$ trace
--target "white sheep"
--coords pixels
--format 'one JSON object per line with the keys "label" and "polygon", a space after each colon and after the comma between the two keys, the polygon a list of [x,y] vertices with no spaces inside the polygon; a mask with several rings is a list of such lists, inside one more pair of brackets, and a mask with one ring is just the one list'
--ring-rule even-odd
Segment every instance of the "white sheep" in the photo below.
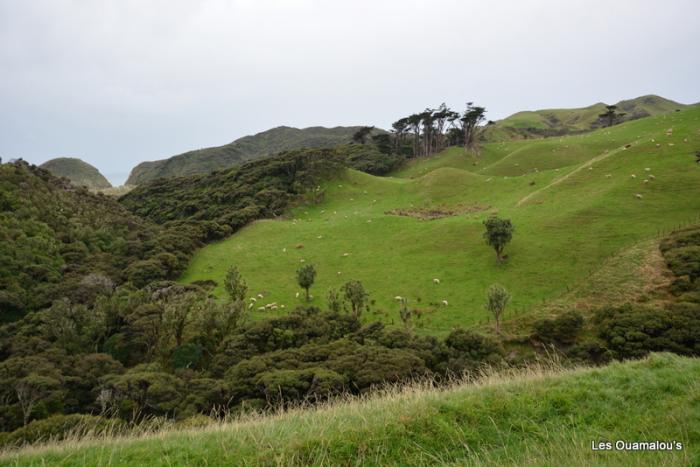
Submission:
{"label": "white sheep", "polygon": [[610,178],[613,176],[611,174],[607,174],[606,173],[605,178]]}
{"label": "white sheep", "polygon": [[256,302],[258,300],[254,297],[250,297],[250,299],[252,302]]}
{"label": "white sheep", "polygon": [[636,176],[637,175],[633,174],[632,173],[631,178],[636,178]]}
{"label": "white sheep", "polygon": [[350,254],[346,252],[345,254],[344,252],[342,256],[344,257],[348,257],[349,255]]}
{"label": "white sheep", "polygon": [[642,194],[637,193],[636,195],[635,193],[635,197],[638,199],[642,199],[643,198]]}
{"label": "white sheep", "polygon": [[283,304],[279,306],[281,307],[279,308],[284,309],[285,307],[285,305]]}
{"label": "white sheep", "polygon": [[646,167],[644,170],[648,172],[652,169],[648,168],[650,167]]}
{"label": "white sheep", "polygon": [[252,309],[252,308],[254,305],[255,304],[251,302],[248,307],[248,309]]}
{"label": "white sheep", "polygon": [[296,292],[295,297],[295,298],[299,298],[300,293],[298,292]]}
{"label": "white sheep", "polygon": [[649,183],[649,181],[650,180],[646,179],[644,180],[643,181],[644,185],[645,184]]}
{"label": "white sheep", "polygon": [[652,174],[651,174],[647,177],[651,180],[655,180],[656,177]]}
{"label": "white sheep", "polygon": [[322,239],[323,237],[324,236],[321,235],[317,236],[317,239]]}
{"label": "white sheep", "polygon": [[394,297],[395,300],[399,301],[403,300],[403,297],[397,295],[397,296]]}
{"label": "white sheep", "polygon": [[263,294],[260,293],[256,296],[260,299],[264,298]]}
{"label": "white sheep", "polygon": [[300,263],[304,263],[305,261],[305,259],[300,259]]}
{"label": "white sheep", "polygon": [[278,308],[278,306],[277,305],[273,305],[272,307],[271,305],[271,310],[277,310]]}
{"label": "white sheep", "polygon": [[259,307],[256,309],[259,311],[265,311],[266,308],[263,306]]}
{"label": "white sheep", "polygon": [[443,306],[448,306],[448,301],[446,300],[442,300],[442,302],[441,302]]}
{"label": "white sheep", "polygon": [[282,252],[284,253],[288,252],[287,251],[286,247],[282,249]]}
{"label": "white sheep", "polygon": [[440,284],[440,280],[438,278],[434,278],[433,281],[433,283],[438,284]]}
{"label": "white sheep", "polygon": [[340,270],[339,272],[338,270],[337,275],[341,275],[342,274]]}

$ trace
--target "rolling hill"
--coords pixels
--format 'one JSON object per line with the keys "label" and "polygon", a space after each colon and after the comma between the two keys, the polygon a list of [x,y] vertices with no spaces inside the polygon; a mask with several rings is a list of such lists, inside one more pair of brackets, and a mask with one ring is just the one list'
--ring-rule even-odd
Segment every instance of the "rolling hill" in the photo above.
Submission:
{"label": "rolling hill", "polygon": [[133,169],[125,185],[139,185],[156,178],[203,174],[227,168],[248,161],[285,151],[308,147],[319,148],[328,148],[351,142],[352,135],[361,127],[337,127],[333,128],[313,127],[303,129],[281,126],[257,134],[240,138],[231,143],[221,146],[190,151],[167,159],[151,162],[145,162],[138,165]]}
{"label": "rolling hill", "polygon": [[[433,157],[417,159],[391,177],[377,177],[348,169],[341,178],[324,184],[325,196],[319,204],[298,206],[282,218],[255,221],[227,239],[198,250],[181,280],[188,283],[199,280],[216,280],[215,294],[223,295],[223,278],[231,264],[239,267],[253,294],[264,294],[266,302],[284,304],[288,309],[305,303],[297,295],[295,272],[302,264],[313,264],[318,271],[311,304],[324,307],[328,290],[353,279],[363,281],[371,297],[372,310],[366,319],[398,324],[398,307],[394,296],[408,297],[410,305],[422,309],[421,332],[443,336],[456,326],[484,325],[489,320],[483,308],[485,290],[492,283],[501,283],[513,293],[507,319],[525,318],[587,280],[610,260],[682,224],[696,221],[700,210],[700,167],[695,161],[695,152],[700,150],[700,108],[691,107],[685,110],[637,120],[584,134],[533,140],[520,140],[485,144],[479,160],[455,147]],[[507,249],[508,263],[500,265],[482,239],[483,220],[494,213],[512,220],[517,231]],[[281,311],[253,311],[256,316],[285,314]],[[637,263],[623,266],[636,270],[645,266]],[[428,220],[436,210],[439,218]]]}
{"label": "rolling hill", "polygon": [[[667,354],[653,354],[644,360],[612,364],[603,368],[556,370],[539,367],[503,375],[494,375],[474,384],[461,384],[442,391],[418,386],[363,398],[337,402],[315,408],[291,410],[282,413],[178,431],[168,431],[139,437],[87,439],[0,453],[0,463],[8,465],[226,465],[511,465],[696,465],[700,460],[698,441],[699,411],[690,408],[697,406],[700,360]],[[682,443],[682,448],[633,450],[593,450],[592,442],[630,442]]]}
{"label": "rolling hill", "polygon": [[[521,111],[495,123],[488,128],[485,137],[488,141],[556,136],[589,131],[600,126],[599,115],[605,111],[605,103],[597,103],[587,107],[568,109],[548,109],[533,111]],[[658,115],[683,109],[688,106],[654,95],[647,95],[628,100],[623,100],[617,103],[618,111],[626,114],[623,120],[628,121],[645,117]]]}
{"label": "rolling hill", "polygon": [[91,189],[106,189],[112,186],[106,178],[100,173],[98,169],[80,159],[76,158],[61,157],[50,160],[42,164],[41,167],[49,171],[55,176],[68,178],[75,186],[85,186]]}

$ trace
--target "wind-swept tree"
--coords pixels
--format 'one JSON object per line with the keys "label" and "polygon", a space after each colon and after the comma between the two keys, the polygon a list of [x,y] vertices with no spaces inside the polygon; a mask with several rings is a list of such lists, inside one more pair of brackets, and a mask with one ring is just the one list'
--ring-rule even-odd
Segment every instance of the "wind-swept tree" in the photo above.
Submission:
{"label": "wind-swept tree", "polygon": [[598,116],[605,126],[608,127],[615,125],[617,122],[618,124],[627,113],[621,112],[617,112],[617,105],[606,105],[606,111],[602,113]]}
{"label": "wind-swept tree", "polygon": [[473,150],[478,153],[478,138],[483,123],[485,119],[486,110],[484,107],[474,106],[472,102],[468,102],[467,107],[460,120],[462,124],[464,143],[465,150]]}
{"label": "wind-swept tree", "polygon": [[374,126],[363,126],[353,134],[352,139],[355,143],[362,144],[364,145],[367,141],[367,139],[371,133],[374,129]]}

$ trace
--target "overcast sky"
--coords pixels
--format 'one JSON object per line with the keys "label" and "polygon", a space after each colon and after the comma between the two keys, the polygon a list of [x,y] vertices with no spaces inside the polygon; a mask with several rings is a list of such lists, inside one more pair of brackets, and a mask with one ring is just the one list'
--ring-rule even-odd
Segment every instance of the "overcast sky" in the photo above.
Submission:
{"label": "overcast sky", "polygon": [[77,156],[96,166],[114,182],[121,184],[132,167],[141,161],[161,159],[192,149],[224,144],[237,138],[281,125],[300,127],[370,124],[386,128],[399,117],[444,102],[457,109],[470,100],[486,107],[491,120],[525,109],[584,106],[599,101],[611,102],[652,93],[686,103],[700,101],[699,0],[572,0],[514,0],[510,1],[424,0],[227,0],[0,0],[0,156],[40,163],[57,156]]}

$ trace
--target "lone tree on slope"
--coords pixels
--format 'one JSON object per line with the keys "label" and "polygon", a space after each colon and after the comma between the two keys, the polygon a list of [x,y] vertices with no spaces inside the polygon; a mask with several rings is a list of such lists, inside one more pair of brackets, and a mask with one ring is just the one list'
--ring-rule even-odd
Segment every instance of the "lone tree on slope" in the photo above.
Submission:
{"label": "lone tree on slope", "polygon": [[316,273],[315,268],[310,264],[304,266],[297,270],[297,281],[300,287],[304,288],[306,295],[306,300],[309,301],[310,300],[309,289],[313,284],[315,279]]}
{"label": "lone tree on slope", "polygon": [[247,285],[236,266],[231,266],[228,271],[224,281],[224,287],[232,302],[244,301],[247,290]]}
{"label": "lone tree on slope", "polygon": [[344,297],[350,305],[352,313],[355,317],[359,318],[362,312],[362,308],[365,306],[368,296],[361,282],[356,280],[354,280],[346,283],[341,289],[344,295]]}
{"label": "lone tree on slope", "polygon": [[510,295],[504,287],[498,284],[493,284],[488,288],[487,296],[486,309],[495,317],[495,330],[498,335],[500,335],[500,321],[510,298]]}
{"label": "lone tree on slope", "polygon": [[501,262],[507,257],[503,255],[503,250],[512,238],[514,227],[509,219],[501,219],[494,216],[484,221],[485,228],[484,237],[486,243],[494,248],[499,262]]}
{"label": "lone tree on slope", "polygon": [[606,105],[606,111],[598,116],[603,122],[605,127],[610,127],[614,125],[620,121],[626,114],[622,112],[617,112],[617,105]]}

